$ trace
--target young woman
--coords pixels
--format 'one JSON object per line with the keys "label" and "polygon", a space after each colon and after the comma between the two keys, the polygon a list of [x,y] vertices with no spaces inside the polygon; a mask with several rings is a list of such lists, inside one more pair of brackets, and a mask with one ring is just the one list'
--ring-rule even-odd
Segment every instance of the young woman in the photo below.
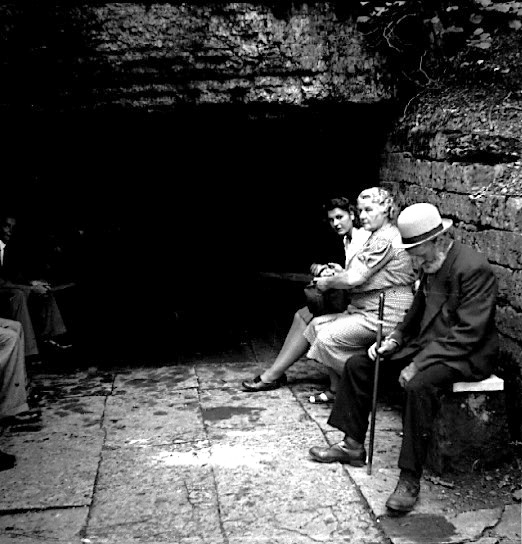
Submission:
{"label": "young woman", "polygon": [[400,241],[400,234],[394,223],[396,208],[392,198],[385,189],[374,187],[361,192],[357,200],[361,226],[371,234],[366,242],[347,259],[346,268],[336,268],[333,275],[315,278],[315,283],[320,290],[335,288],[348,290],[351,302],[345,312],[314,317],[310,322],[298,318],[298,312],[283,346],[272,366],[254,379],[243,382],[243,389],[251,392],[275,389],[287,383],[285,371],[304,355],[325,365],[330,377],[330,389],[310,397],[310,402],[333,402],[340,376],[346,362],[350,357],[367,349],[375,340],[378,324],[378,304],[380,291],[385,293],[383,335],[390,333],[408,310],[413,298],[412,287],[415,278],[410,257],[404,250],[393,247],[394,240]]}

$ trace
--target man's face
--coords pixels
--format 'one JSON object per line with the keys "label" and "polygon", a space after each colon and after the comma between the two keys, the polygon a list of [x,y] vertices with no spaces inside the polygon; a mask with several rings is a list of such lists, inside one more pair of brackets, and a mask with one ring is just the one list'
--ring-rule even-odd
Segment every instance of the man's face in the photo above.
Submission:
{"label": "man's face", "polygon": [[352,230],[354,217],[352,213],[339,208],[335,208],[328,211],[328,217],[329,223],[333,230],[341,237],[350,234]]}
{"label": "man's face", "polygon": [[0,238],[4,243],[8,243],[13,233],[16,223],[16,219],[9,217],[5,217],[0,226]]}
{"label": "man's face", "polygon": [[410,248],[405,249],[412,258],[414,264],[428,274],[434,274],[439,270],[444,262],[445,256],[444,251],[438,249],[434,241],[431,240]]}

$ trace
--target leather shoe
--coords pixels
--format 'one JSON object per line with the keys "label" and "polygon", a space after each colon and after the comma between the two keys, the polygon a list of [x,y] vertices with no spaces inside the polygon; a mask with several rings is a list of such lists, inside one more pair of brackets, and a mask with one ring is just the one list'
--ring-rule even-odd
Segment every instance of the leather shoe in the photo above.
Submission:
{"label": "leather shoe", "polygon": [[264,391],[274,390],[278,388],[287,384],[287,378],[285,374],[282,374],[280,377],[273,381],[267,383],[262,381],[260,376],[256,376],[253,380],[246,380],[241,383],[245,391],[251,392]]}
{"label": "leather shoe", "polygon": [[412,510],[418,498],[420,487],[419,479],[412,476],[406,476],[401,473],[399,480],[395,489],[386,502],[386,507],[391,510],[398,512],[405,513]]}
{"label": "leather shoe", "polygon": [[343,441],[330,447],[324,447],[314,446],[309,451],[311,457],[317,462],[326,463],[338,462],[342,464],[349,464],[356,467],[360,467],[364,466],[366,458],[366,452],[363,447],[355,449],[349,447]]}

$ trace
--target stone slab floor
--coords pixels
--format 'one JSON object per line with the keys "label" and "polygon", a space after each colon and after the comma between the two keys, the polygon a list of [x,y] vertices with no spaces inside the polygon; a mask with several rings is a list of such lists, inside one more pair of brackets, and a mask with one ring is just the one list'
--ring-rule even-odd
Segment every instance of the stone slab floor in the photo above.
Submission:
{"label": "stone slab floor", "polygon": [[126,544],[134,542],[196,544],[265,544],[362,543],[474,542],[485,544],[520,542],[520,503],[488,505],[469,511],[450,498],[450,489],[423,480],[422,499],[413,514],[399,518],[389,518],[383,505],[398,476],[395,466],[400,439],[400,418],[396,412],[383,405],[379,414],[372,476],[363,468],[318,464],[309,459],[308,450],[312,445],[337,442],[342,436],[326,424],[329,406],[308,404],[307,397],[324,384],[324,376],[317,365],[303,360],[291,369],[289,386],[268,393],[252,394],[241,392],[240,381],[257,373],[274,355],[274,348],[259,341],[243,343],[233,350],[195,357],[183,363],[144,364],[109,368],[90,367],[72,371],[35,374],[32,380],[42,395],[43,429],[31,432],[4,432],[0,438],[0,449],[17,455],[17,467],[0,473],[0,544],[59,543]]}

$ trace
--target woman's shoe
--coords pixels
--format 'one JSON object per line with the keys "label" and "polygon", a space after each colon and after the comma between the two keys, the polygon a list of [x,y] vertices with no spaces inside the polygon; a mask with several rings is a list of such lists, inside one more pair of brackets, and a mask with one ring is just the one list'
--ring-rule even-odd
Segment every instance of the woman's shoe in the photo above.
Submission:
{"label": "woman's shoe", "polygon": [[251,392],[275,390],[276,389],[287,384],[287,378],[285,374],[281,374],[283,375],[273,381],[267,383],[262,381],[260,376],[256,376],[253,380],[247,380],[242,382],[242,385],[245,391]]}
{"label": "woman's shoe", "polygon": [[335,400],[335,393],[331,391],[326,391],[314,394],[309,397],[309,402],[313,404],[324,404],[333,403]]}

